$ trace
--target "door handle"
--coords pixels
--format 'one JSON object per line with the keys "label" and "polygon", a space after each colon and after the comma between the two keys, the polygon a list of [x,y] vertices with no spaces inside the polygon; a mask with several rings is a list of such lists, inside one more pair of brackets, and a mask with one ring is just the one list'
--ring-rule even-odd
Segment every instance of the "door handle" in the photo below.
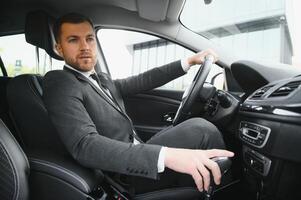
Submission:
{"label": "door handle", "polygon": [[175,116],[175,113],[171,112],[170,113],[164,114],[163,117],[163,121],[168,123],[172,123],[173,120]]}

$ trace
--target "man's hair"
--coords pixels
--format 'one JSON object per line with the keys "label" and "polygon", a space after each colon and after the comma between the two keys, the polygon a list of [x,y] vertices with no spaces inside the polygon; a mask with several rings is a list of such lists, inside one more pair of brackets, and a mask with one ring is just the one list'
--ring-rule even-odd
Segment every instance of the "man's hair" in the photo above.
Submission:
{"label": "man's hair", "polygon": [[92,29],[94,27],[93,23],[91,19],[85,16],[78,13],[68,13],[58,18],[55,22],[53,26],[53,31],[56,42],[59,42],[60,37],[61,33],[61,28],[64,23],[70,23],[77,24],[85,22],[87,22],[91,25]]}

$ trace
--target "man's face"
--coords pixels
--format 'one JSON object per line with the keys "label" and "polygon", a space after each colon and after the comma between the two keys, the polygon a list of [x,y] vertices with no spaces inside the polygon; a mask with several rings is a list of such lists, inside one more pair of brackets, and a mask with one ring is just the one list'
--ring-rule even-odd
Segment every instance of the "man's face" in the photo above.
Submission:
{"label": "man's face", "polygon": [[96,55],[96,40],[93,28],[91,26],[87,21],[82,23],[75,24],[71,23],[63,23],[61,27],[61,34],[57,43],[56,48],[59,53],[64,59],[67,64],[78,70],[83,72],[93,70],[97,60]]}

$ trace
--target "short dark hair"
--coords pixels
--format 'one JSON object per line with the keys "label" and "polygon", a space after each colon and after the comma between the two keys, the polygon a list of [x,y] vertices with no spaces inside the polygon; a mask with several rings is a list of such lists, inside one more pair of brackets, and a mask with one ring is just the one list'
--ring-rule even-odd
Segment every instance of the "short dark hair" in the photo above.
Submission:
{"label": "short dark hair", "polygon": [[91,19],[85,16],[78,13],[68,13],[58,18],[55,22],[53,26],[53,31],[56,42],[58,42],[61,34],[61,28],[62,24],[67,23],[72,23],[77,24],[85,22],[88,22],[94,29],[94,27],[93,23]]}

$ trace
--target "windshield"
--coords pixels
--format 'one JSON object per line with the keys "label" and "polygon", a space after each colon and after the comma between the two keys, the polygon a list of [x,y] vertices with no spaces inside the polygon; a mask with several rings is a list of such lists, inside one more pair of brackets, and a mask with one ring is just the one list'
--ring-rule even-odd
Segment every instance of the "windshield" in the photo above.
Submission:
{"label": "windshield", "polygon": [[238,59],[259,60],[278,62],[289,64],[294,63],[299,57],[295,56],[299,50],[298,44],[299,43],[297,35],[300,25],[294,14],[294,2],[299,2],[292,0],[214,0],[209,4],[205,4],[203,0],[187,0],[180,17],[180,19],[184,26],[211,40],[225,50],[231,55]]}

